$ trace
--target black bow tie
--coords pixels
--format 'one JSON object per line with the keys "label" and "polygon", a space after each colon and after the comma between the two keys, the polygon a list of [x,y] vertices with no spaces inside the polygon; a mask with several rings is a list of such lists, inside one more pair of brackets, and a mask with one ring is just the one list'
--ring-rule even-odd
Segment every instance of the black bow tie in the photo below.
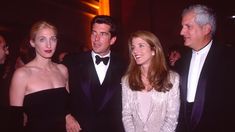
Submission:
{"label": "black bow tie", "polygon": [[109,57],[106,57],[102,58],[97,55],[95,56],[96,60],[97,61],[95,61],[97,65],[102,61],[105,65],[107,65],[109,60]]}

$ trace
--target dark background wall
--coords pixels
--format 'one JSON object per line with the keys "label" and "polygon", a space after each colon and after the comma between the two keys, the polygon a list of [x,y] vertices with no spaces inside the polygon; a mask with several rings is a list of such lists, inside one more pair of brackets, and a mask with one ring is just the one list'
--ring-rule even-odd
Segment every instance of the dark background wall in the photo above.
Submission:
{"label": "dark background wall", "polygon": [[235,37],[233,37],[235,33],[235,19],[231,19],[230,16],[235,15],[235,8],[232,0],[215,1],[216,0],[127,0],[129,1],[122,0],[122,11],[121,9],[122,15],[122,27],[124,31],[123,35],[125,36],[123,38],[126,42],[126,37],[132,32],[139,29],[146,29],[151,31],[155,33],[159,38],[165,50],[166,49],[174,45],[182,45],[183,41],[181,36],[179,35],[181,28],[181,13],[183,9],[187,6],[191,4],[204,4],[214,9],[216,13],[217,17],[217,27],[216,38],[220,41],[226,44],[233,45],[235,44]]}
{"label": "dark background wall", "polygon": [[68,50],[79,50],[80,46],[86,45],[88,38],[88,34],[89,22],[92,18],[88,15],[84,13],[96,14],[96,12],[85,8],[83,6],[79,1],[71,0],[2,0],[0,4],[0,30],[6,33],[10,38],[9,42],[15,40],[16,45],[19,45],[20,42],[26,38],[29,32],[31,25],[35,22],[39,20],[46,20],[54,24],[58,27],[59,33],[60,45],[64,48],[68,48]]}
{"label": "dark background wall", "polygon": [[[110,13],[119,23],[120,29],[119,38],[114,49],[126,56],[127,52],[127,40],[130,33],[137,30],[150,30],[158,36],[165,50],[173,45],[182,45],[182,39],[179,34],[181,26],[180,19],[181,21],[181,12],[188,4],[199,3],[205,4],[211,7],[216,11],[218,18],[218,27],[216,37],[221,41],[227,44],[234,45],[235,43],[235,20],[228,18],[232,15],[235,15],[235,9],[233,6],[233,0],[227,0],[219,1],[211,0],[110,0]],[[90,43],[89,36],[90,26],[89,24],[92,17],[98,13],[95,9],[89,8],[81,2],[85,1],[93,3],[96,3],[100,0],[1,0],[0,7],[0,32],[6,34],[9,43],[13,47],[13,53],[17,56],[17,50],[22,43],[27,43],[27,37],[31,24],[38,20],[47,20],[55,24],[59,30],[59,44],[58,51],[66,50],[72,52],[79,52],[82,48]]]}

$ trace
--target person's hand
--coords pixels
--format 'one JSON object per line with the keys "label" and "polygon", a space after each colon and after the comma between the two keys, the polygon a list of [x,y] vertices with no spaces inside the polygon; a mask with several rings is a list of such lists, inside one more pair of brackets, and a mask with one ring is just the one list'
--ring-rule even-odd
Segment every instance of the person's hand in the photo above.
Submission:
{"label": "person's hand", "polygon": [[67,132],[78,132],[82,129],[81,128],[79,124],[75,118],[70,114],[66,115],[66,128]]}

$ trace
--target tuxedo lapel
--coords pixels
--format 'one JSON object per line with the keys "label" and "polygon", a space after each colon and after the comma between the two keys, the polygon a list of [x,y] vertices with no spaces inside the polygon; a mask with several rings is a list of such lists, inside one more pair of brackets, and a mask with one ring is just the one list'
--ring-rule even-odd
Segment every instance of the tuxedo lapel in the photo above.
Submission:
{"label": "tuxedo lapel", "polygon": [[82,77],[81,77],[82,79],[80,83],[81,83],[81,87],[84,93],[90,102],[92,102],[92,83],[94,79],[93,78],[97,76],[95,68],[93,62],[92,58],[90,54],[87,54],[86,57],[83,58],[88,58],[83,60],[84,62],[84,64],[82,68],[81,73],[80,73]]}
{"label": "tuxedo lapel", "polygon": [[184,106],[186,106],[187,100],[187,90],[188,76],[190,64],[190,61],[192,56],[192,52],[189,52],[186,58],[185,59],[183,71],[181,74],[181,79],[180,84],[182,97],[181,95],[182,98],[181,99],[183,100]]}
{"label": "tuxedo lapel", "polygon": [[112,79],[111,78],[111,73],[110,69],[108,69],[104,80],[102,85],[104,86],[102,87],[106,87],[105,95],[103,99],[102,103],[99,110],[101,110],[109,100],[112,96],[114,92],[114,90],[111,84]]}
{"label": "tuxedo lapel", "polygon": [[210,71],[212,68],[214,63],[213,59],[215,58],[214,53],[215,55],[214,50],[215,44],[212,44],[210,51],[208,53],[207,57],[203,66],[202,69],[199,79],[196,93],[195,97],[195,101],[193,106],[191,120],[191,124],[192,128],[195,128],[199,122],[201,118],[204,108],[206,93],[207,91],[208,93],[208,89],[206,89],[208,81],[209,75],[211,73]]}
{"label": "tuxedo lapel", "polygon": [[105,95],[103,99],[102,106],[101,104],[100,111],[103,108],[116,93],[119,88],[120,91],[121,87],[121,83],[120,85],[121,79],[120,80],[121,73],[119,72],[121,72],[119,68],[118,69],[119,65],[116,62],[115,56],[114,58],[111,54],[110,60],[110,64],[107,71],[105,78],[102,85],[107,88],[106,89]]}
{"label": "tuxedo lapel", "polygon": [[[188,52],[184,59],[184,61],[185,62],[181,63],[185,65],[182,65],[182,68],[180,76],[181,76],[180,86],[181,96],[181,106],[182,104],[181,108],[183,112],[182,114],[184,115],[183,118],[184,121],[186,121],[185,124],[190,124],[189,123],[187,120],[191,117],[187,117],[189,116],[187,112],[187,90],[188,76],[190,64],[190,61],[192,56],[192,52],[190,49],[190,52]],[[190,125],[186,125],[188,126]]]}
{"label": "tuxedo lapel", "polygon": [[206,77],[202,77],[207,75],[205,73],[204,75],[200,76],[199,83],[198,81],[197,91],[195,97],[195,99],[192,111],[190,126],[193,128],[195,128],[199,122],[201,118],[203,112],[205,100],[206,88],[207,82]]}

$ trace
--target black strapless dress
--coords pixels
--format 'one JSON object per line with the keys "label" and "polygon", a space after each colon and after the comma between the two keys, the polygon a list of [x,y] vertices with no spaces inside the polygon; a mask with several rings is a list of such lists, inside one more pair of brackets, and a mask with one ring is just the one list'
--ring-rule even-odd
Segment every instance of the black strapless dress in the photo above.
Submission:
{"label": "black strapless dress", "polygon": [[24,99],[24,110],[28,117],[26,126],[25,128],[26,132],[66,132],[65,121],[66,112],[67,112],[68,93],[64,87],[60,88],[50,89],[40,91],[26,95]]}

